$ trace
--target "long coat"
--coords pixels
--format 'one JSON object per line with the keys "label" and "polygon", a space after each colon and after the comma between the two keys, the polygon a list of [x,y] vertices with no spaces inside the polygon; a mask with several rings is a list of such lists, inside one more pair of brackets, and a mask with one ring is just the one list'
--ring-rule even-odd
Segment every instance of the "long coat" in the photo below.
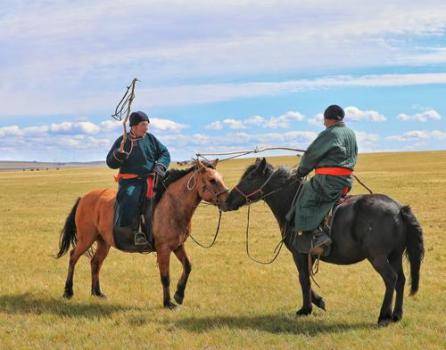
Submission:
{"label": "long coat", "polygon": [[129,133],[124,146],[124,150],[129,153],[128,158],[121,162],[116,156],[116,153],[119,149],[122,140],[122,136],[117,139],[111,148],[107,156],[106,162],[109,167],[115,169],[119,168],[120,174],[134,174],[139,177],[132,179],[120,179],[115,208],[115,216],[114,225],[122,227],[126,227],[130,226],[135,230],[139,223],[138,216],[142,202],[144,199],[147,188],[147,184],[146,179],[153,170],[155,163],[160,163],[168,168],[170,161],[170,155],[167,149],[156,137],[147,132],[143,137],[132,140]]}
{"label": "long coat", "polygon": [[[311,231],[317,228],[321,223],[326,215],[340,197],[344,190],[350,190],[352,183],[351,175],[345,176],[323,175],[317,174],[302,186],[301,191],[296,200],[288,216],[295,231]],[[354,132],[342,122],[339,122],[321,132],[309,147],[302,157],[297,171],[299,175],[304,176],[308,175],[311,171],[317,168],[328,167],[339,167],[353,170],[356,163],[358,149]]]}

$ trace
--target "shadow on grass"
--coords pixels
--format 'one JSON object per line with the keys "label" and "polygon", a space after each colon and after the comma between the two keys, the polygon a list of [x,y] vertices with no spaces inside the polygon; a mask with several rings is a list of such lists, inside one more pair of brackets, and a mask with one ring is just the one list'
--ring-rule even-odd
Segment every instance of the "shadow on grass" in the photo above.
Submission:
{"label": "shadow on grass", "polygon": [[276,315],[246,316],[210,316],[201,318],[197,317],[186,318],[176,321],[175,325],[180,328],[193,332],[198,332],[198,333],[210,331],[225,327],[237,329],[263,331],[275,334],[287,333],[292,334],[300,334],[310,336],[315,336],[322,333],[338,333],[347,332],[352,330],[373,329],[377,328],[374,323],[329,323],[321,319],[316,319],[311,316],[301,318],[289,316],[281,314]]}
{"label": "shadow on grass", "polygon": [[97,318],[108,317],[114,313],[131,310],[139,310],[139,308],[107,303],[109,302],[93,303],[79,303],[72,300],[68,301],[61,298],[54,298],[42,296],[37,296],[30,293],[25,293],[14,295],[0,295],[0,311],[9,314],[32,314],[37,315],[46,314],[50,314],[62,317],[76,317]]}

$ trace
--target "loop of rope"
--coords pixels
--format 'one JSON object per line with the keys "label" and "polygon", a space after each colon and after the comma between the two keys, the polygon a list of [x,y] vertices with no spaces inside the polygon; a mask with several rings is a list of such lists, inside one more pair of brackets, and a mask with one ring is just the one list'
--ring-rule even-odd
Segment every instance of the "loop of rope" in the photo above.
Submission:
{"label": "loop of rope", "polygon": [[219,216],[216,231],[214,237],[212,241],[209,245],[205,245],[201,243],[196,239],[193,237],[191,233],[189,235],[194,242],[199,246],[203,248],[208,249],[212,247],[215,243],[217,239],[220,229],[221,219],[222,215],[222,211],[220,210],[219,210]]}

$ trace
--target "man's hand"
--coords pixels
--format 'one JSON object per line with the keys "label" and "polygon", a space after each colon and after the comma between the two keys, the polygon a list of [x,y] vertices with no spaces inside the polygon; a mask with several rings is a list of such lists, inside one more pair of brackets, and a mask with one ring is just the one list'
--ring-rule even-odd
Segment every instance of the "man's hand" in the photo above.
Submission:
{"label": "man's hand", "polygon": [[164,178],[166,174],[166,168],[163,164],[159,163],[155,163],[153,170],[160,178]]}
{"label": "man's hand", "polygon": [[113,154],[116,159],[121,162],[123,162],[128,157],[127,153],[119,151],[120,150],[115,150]]}

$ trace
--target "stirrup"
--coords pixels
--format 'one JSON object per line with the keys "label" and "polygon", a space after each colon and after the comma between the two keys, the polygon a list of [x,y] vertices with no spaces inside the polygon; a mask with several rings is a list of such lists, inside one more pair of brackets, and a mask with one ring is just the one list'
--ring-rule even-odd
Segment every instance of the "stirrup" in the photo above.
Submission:
{"label": "stirrup", "polygon": [[134,238],[134,244],[137,246],[148,245],[149,243],[144,233],[139,231],[135,233]]}

